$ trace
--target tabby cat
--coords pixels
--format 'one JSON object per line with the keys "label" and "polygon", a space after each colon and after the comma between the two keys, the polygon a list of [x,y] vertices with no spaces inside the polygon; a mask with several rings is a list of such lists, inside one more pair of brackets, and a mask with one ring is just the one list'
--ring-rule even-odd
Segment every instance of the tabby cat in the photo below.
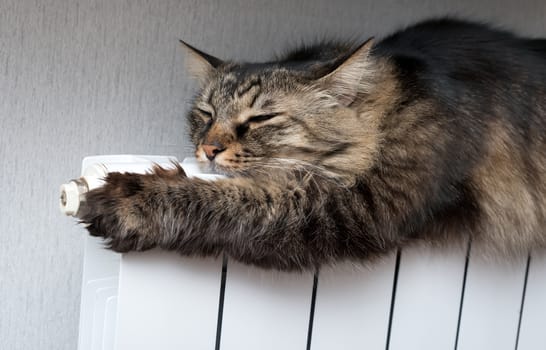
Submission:
{"label": "tabby cat", "polygon": [[228,178],[212,182],[186,177],[180,166],[170,170],[157,167],[148,175],[110,173],[104,186],[89,193],[79,217],[92,235],[104,237],[109,247],[117,252],[138,251],[158,247],[188,256],[216,256],[224,254],[243,263],[282,270],[306,270],[342,261],[367,261],[417,241],[437,243],[469,240],[501,255],[526,254],[529,249],[546,247],[546,40],[524,38],[480,24],[451,19],[436,19],[413,25],[378,42],[371,39],[360,45],[344,42],[328,42],[301,48],[266,64],[224,61],[184,44],[190,53],[191,71],[202,84],[188,115],[191,136],[198,160]]}

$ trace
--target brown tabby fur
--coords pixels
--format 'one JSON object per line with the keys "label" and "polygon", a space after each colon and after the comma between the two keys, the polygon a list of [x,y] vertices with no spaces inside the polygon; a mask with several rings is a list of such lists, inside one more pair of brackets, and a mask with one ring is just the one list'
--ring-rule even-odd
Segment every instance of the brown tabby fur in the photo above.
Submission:
{"label": "brown tabby fur", "polygon": [[[275,62],[259,64],[224,62],[188,46],[193,70],[203,85],[189,115],[190,132],[199,160],[229,178],[213,182],[187,178],[180,166],[171,171],[157,167],[148,175],[109,173],[105,186],[89,193],[80,215],[91,234],[106,238],[111,249],[121,252],[159,247],[186,255],[215,256],[223,253],[239,261],[267,268],[298,271],[346,260],[365,262],[416,241],[439,243],[470,239],[479,246],[502,255],[525,254],[531,249],[546,247],[546,50],[529,41],[476,24],[450,20],[428,21],[388,38],[376,45],[372,39],[359,47],[348,44],[332,44],[304,49]],[[213,161],[207,160],[204,145],[218,149]],[[524,57],[528,65],[512,63],[511,56]],[[471,31],[479,45],[472,41],[465,33]],[[447,43],[439,48],[437,35]]]}

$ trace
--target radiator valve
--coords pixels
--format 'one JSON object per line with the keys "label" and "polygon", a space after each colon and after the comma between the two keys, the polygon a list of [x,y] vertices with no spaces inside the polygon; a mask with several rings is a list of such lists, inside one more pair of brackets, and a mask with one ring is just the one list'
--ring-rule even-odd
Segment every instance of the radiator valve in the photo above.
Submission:
{"label": "radiator valve", "polygon": [[104,181],[104,178],[107,174],[107,170],[105,166],[99,164],[95,164],[87,168],[84,173],[80,178],[72,180],[67,183],[61,185],[60,190],[60,203],[59,203],[61,212],[68,216],[77,216],[78,211],[81,203],[84,199],[84,194],[89,191],[102,185]]}

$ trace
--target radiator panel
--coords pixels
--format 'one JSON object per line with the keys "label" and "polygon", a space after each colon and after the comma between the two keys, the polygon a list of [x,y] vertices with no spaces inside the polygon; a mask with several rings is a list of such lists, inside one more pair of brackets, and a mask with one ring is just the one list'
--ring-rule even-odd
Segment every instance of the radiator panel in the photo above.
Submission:
{"label": "radiator panel", "polygon": [[509,263],[505,262],[486,260],[476,254],[471,254],[461,317],[461,323],[459,335],[459,350],[491,349],[500,350],[515,350],[525,276],[527,258],[522,258]]}
{"label": "radiator panel", "polygon": [[153,349],[171,350],[185,349],[213,349],[215,344],[221,274],[221,261],[208,259],[188,259],[169,253],[156,250],[148,252],[124,255],[121,262],[116,343],[116,349]]}
{"label": "radiator panel", "polygon": [[518,350],[531,350],[536,349],[538,344],[542,345],[546,344],[546,254],[535,252],[531,257],[527,280],[526,289],[519,335]]}
{"label": "radiator panel", "polygon": [[311,297],[313,285],[313,275],[309,273],[295,273],[289,274],[262,270],[231,261],[228,264],[223,314],[221,340],[221,349],[233,350],[248,349],[275,350],[279,349],[288,350],[304,349],[307,341],[308,326],[310,317]]}
{"label": "radiator panel", "polygon": [[414,247],[402,251],[400,264],[400,268],[394,306],[391,332],[390,349],[397,350],[454,349],[465,268],[466,256],[466,250],[447,250],[438,248],[420,247]]}
{"label": "radiator panel", "polygon": [[362,349],[363,343],[370,349],[385,349],[389,324],[389,309],[391,305],[396,254],[392,254],[388,257],[367,266],[361,266],[350,264],[344,264],[322,270],[319,274],[311,343],[311,350],[322,350],[341,349],[352,350]]}

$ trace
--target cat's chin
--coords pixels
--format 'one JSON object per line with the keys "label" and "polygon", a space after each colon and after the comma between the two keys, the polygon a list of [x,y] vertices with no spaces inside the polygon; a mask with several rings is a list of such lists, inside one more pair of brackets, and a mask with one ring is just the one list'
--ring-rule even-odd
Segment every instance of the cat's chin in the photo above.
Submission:
{"label": "cat's chin", "polygon": [[226,176],[231,177],[235,176],[239,174],[239,171],[228,165],[220,164],[216,162],[210,162],[206,161],[208,162],[200,162],[200,166],[201,170],[205,173],[217,174]]}
{"label": "cat's chin", "polygon": [[216,174],[225,175],[223,172],[219,170],[217,165],[216,165],[212,162],[208,161],[198,160],[197,164],[200,171],[205,174]]}

